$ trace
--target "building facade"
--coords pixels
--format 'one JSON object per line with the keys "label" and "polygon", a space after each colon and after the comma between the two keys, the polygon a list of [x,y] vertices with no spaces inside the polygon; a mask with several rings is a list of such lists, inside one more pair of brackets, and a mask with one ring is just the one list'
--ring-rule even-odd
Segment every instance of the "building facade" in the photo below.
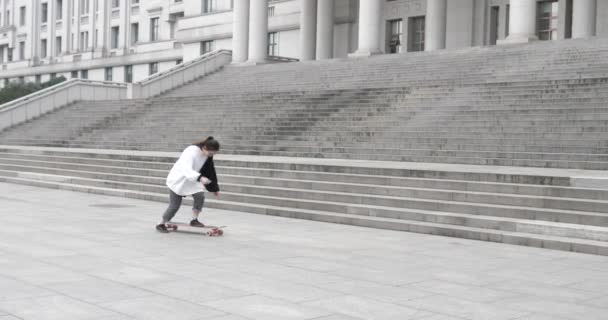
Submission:
{"label": "building facade", "polygon": [[532,41],[608,36],[608,1],[600,0],[272,0],[0,0],[0,88],[11,81],[28,82],[43,82],[58,76],[122,82],[135,82],[216,49],[231,49],[235,63],[244,64],[264,63],[269,57],[276,56],[307,60],[340,58],[478,46],[497,45]]}

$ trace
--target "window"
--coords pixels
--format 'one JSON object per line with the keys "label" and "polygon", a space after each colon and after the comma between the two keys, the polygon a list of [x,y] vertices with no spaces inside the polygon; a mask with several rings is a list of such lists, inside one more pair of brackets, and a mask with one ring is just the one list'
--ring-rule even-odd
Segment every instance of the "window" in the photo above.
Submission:
{"label": "window", "polygon": [[105,81],[112,81],[113,77],[113,68],[111,67],[106,67],[105,70]]}
{"label": "window", "polygon": [[154,63],[150,63],[149,66],[149,75],[152,75],[157,73],[158,71],[158,63],[156,62]]}
{"label": "window", "polygon": [[402,19],[398,19],[396,20],[392,20],[388,21],[388,25],[387,50],[388,53],[401,53],[402,51],[403,36]]}
{"label": "window", "polygon": [[83,15],[88,15],[89,11],[89,1],[91,0],[80,0],[80,14]]}
{"label": "window", "polygon": [[81,70],[81,79],[88,79],[88,70]]}
{"label": "window", "polygon": [[48,40],[44,39],[42,40],[41,41],[41,52],[40,57],[42,58],[46,58],[47,56],[47,41]]}
{"label": "window", "polygon": [[506,9],[505,26],[505,36],[506,38],[509,34],[510,20],[510,5],[506,5]]}
{"label": "window", "polygon": [[425,29],[425,17],[413,17],[409,19],[409,28],[408,47],[409,51],[424,51]]}
{"label": "window", "polygon": [[71,71],[71,78],[73,79],[78,78],[78,71]]}
{"label": "window", "polygon": [[169,20],[168,20],[170,27],[170,39],[174,39],[175,37],[175,32],[177,21],[179,18],[183,18],[184,16],[184,12],[180,12],[178,13],[174,13],[169,15]]}
{"label": "window", "polygon": [[25,42],[23,41],[21,42],[19,42],[19,60],[25,60]]}
{"label": "window", "polygon": [[125,80],[123,80],[127,83],[132,83],[133,77],[133,67],[132,65],[128,65],[126,66],[125,67]]}
{"label": "window", "polygon": [[210,40],[212,41],[205,41],[201,42],[200,53],[200,55],[203,55],[210,52],[214,50],[214,41]]}
{"label": "window", "polygon": [[176,65],[179,65],[183,63],[183,59],[180,59],[176,60]]}
{"label": "window", "polygon": [[7,47],[7,58],[8,62],[12,62],[13,60],[13,49]]}
{"label": "window", "polygon": [[119,45],[119,27],[117,26],[111,28],[111,48],[113,49],[117,49]]}
{"label": "window", "polygon": [[21,7],[20,8],[20,26],[25,26],[26,24],[26,8],[27,7],[23,6]]}
{"label": "window", "polygon": [[51,72],[50,77],[51,80],[56,79],[57,75],[56,77],[56,73],[52,73]]}
{"label": "window", "polygon": [[25,79],[24,76],[20,76],[19,78],[18,76],[18,80],[19,84],[23,84],[25,83]]}
{"label": "window", "polygon": [[274,6],[270,6],[269,8],[268,6],[268,16],[271,17],[275,15],[275,8]]}
{"label": "window", "polygon": [[538,36],[539,40],[557,40],[558,15],[559,3],[556,1],[543,1],[538,3],[537,18],[537,28]]}
{"label": "window", "polygon": [[40,84],[41,82],[41,75],[39,74],[35,76],[35,82],[36,84]]}
{"label": "window", "polygon": [[119,8],[120,6],[120,0],[112,0],[112,8]]}
{"label": "window", "polygon": [[56,37],[55,51],[55,55],[60,55],[62,51],[62,37]]}
{"label": "window", "polygon": [[216,5],[215,0],[203,0],[202,11],[202,13],[210,13],[215,11],[216,9]]}
{"label": "window", "polygon": [[88,47],[88,31],[85,31],[80,33],[80,51],[85,51]]}
{"label": "window", "polygon": [[42,3],[41,16],[41,22],[43,23],[47,23],[48,19],[48,3]]}
{"label": "window", "polygon": [[139,4],[139,0],[133,0],[131,1],[132,5]]}
{"label": "window", "polygon": [[268,33],[268,55],[271,56],[277,56],[279,55],[278,40],[278,33],[276,32],[270,32],[272,33]]}
{"label": "window", "polygon": [[499,37],[498,29],[499,27],[500,7],[498,6],[492,6],[490,9],[490,21],[489,40],[489,44],[492,45],[496,45]]}
{"label": "window", "polygon": [[135,44],[135,43],[139,42],[139,24],[137,23],[132,23],[131,26],[131,44]]}
{"label": "window", "polygon": [[5,16],[5,24],[6,26],[10,25],[10,10],[7,10]]}
{"label": "window", "polygon": [[151,18],[150,21],[150,41],[157,41],[159,38],[159,18],[157,17],[155,18]]}
{"label": "window", "polygon": [[56,19],[58,20],[62,20],[63,10],[63,0],[56,0]]}

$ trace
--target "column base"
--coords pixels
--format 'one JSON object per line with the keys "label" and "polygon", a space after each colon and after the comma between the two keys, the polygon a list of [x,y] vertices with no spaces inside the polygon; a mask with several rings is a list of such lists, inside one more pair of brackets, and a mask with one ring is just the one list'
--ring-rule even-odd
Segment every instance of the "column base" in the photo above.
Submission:
{"label": "column base", "polygon": [[375,55],[379,55],[383,52],[377,49],[373,50],[367,49],[360,49],[355,52],[347,55],[350,58],[362,58],[369,57]]}
{"label": "column base", "polygon": [[529,43],[534,42],[539,40],[536,36],[510,36],[506,38],[508,39],[501,40],[497,40],[497,45],[521,44],[525,43]]}

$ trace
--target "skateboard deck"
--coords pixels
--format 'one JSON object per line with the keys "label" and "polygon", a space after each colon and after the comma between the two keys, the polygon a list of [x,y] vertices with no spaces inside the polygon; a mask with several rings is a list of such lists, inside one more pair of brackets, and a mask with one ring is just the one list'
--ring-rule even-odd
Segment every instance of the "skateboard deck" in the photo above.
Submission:
{"label": "skateboard deck", "polygon": [[227,227],[225,226],[211,226],[207,225],[203,227],[192,227],[189,223],[177,222],[170,222],[166,224],[167,229],[174,232],[180,229],[184,229],[190,232],[194,232],[203,234],[211,237],[218,236],[222,236],[224,232],[222,229]]}

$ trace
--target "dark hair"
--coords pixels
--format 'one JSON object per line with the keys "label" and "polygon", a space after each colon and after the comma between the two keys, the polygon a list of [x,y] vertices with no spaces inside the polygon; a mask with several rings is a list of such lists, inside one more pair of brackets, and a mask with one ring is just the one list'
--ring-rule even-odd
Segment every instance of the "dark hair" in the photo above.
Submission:
{"label": "dark hair", "polygon": [[202,141],[196,142],[192,145],[195,145],[202,149],[205,148],[209,151],[219,151],[220,147],[219,141],[215,140],[213,136],[209,136],[209,137]]}

